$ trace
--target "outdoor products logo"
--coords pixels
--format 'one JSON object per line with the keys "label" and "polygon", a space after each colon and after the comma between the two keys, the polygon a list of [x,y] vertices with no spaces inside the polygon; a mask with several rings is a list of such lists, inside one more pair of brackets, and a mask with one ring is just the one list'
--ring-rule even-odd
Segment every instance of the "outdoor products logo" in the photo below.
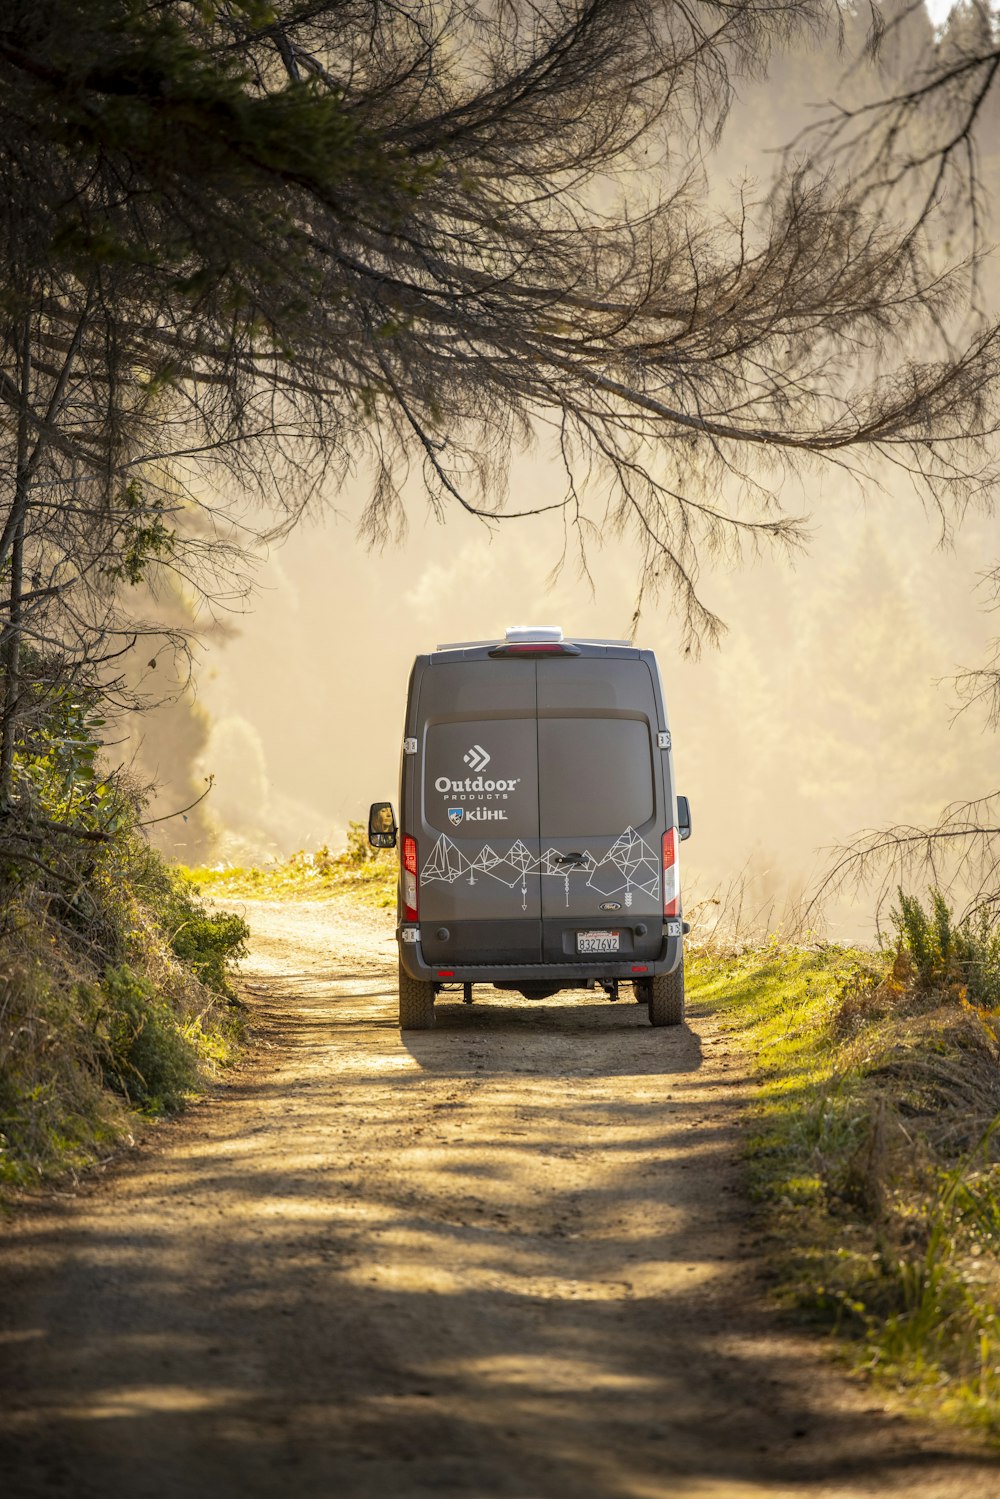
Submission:
{"label": "outdoor products logo", "polygon": [[444,796],[450,793],[507,793],[514,790],[519,784],[521,778],[501,779],[485,779],[481,776],[452,779],[446,776],[440,776],[434,782],[435,789]]}
{"label": "outdoor products logo", "polygon": [[470,747],[463,756],[464,763],[475,773],[463,777],[437,776],[433,783],[435,791],[446,800],[442,812],[453,827],[465,829],[468,824],[482,821],[505,822],[510,820],[507,812],[495,804],[505,802],[520,784],[521,777],[500,778],[483,776],[482,772],[492,761],[492,754],[478,742]]}

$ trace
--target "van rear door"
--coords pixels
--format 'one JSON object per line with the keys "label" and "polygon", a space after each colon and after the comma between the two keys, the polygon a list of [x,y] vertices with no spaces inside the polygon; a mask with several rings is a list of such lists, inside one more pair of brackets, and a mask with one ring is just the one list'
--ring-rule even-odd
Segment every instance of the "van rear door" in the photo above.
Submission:
{"label": "van rear door", "polygon": [[649,666],[636,652],[564,660],[556,657],[537,662],[539,823],[543,962],[600,962],[613,953],[643,961],[658,957],[662,941],[662,838],[672,819],[662,751],[657,740],[662,710]]}
{"label": "van rear door", "polygon": [[416,686],[412,731],[419,742],[405,818],[418,840],[420,934],[424,959],[433,965],[538,963],[541,955],[541,917],[535,673],[533,663],[487,659],[429,663]]}

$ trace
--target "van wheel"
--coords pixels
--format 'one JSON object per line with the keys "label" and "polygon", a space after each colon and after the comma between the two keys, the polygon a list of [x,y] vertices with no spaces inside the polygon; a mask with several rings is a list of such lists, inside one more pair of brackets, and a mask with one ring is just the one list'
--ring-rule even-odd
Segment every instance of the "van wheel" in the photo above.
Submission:
{"label": "van wheel", "polygon": [[685,996],[683,967],[681,963],[672,973],[654,976],[650,984],[649,1014],[651,1026],[675,1026],[683,1024],[685,1013]]}
{"label": "van wheel", "polygon": [[634,998],[638,1004],[649,1004],[651,996],[651,980],[646,979],[633,981]]}
{"label": "van wheel", "polygon": [[413,978],[400,963],[398,991],[399,997],[399,1024],[401,1029],[423,1030],[433,1028],[435,1021],[434,1005],[435,989],[432,982]]}

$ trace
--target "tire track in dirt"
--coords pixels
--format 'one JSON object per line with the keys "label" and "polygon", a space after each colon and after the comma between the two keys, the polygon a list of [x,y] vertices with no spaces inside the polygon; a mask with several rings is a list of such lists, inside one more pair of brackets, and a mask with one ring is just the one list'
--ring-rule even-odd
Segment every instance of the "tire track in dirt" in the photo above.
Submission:
{"label": "tire track in dirt", "polygon": [[905,1493],[916,1499],[1000,1496],[1000,1471],[992,1459],[905,1421],[824,1362],[816,1344],[788,1332],[766,1302],[738,1161],[738,1120],[747,1087],[729,1046],[703,1014],[681,1031],[650,1029],[639,1006],[579,995],[533,1004],[487,991],[473,1008],[442,1002],[437,1029],[401,1038],[395,1023],[395,956],[389,919],[340,904],[247,902],[255,939],[246,975],[261,1045],[260,1059],[76,1195],[41,1198],[9,1225],[2,1251],[4,1399],[0,1413],[0,1470],[7,1499],[52,1495],[169,1499],[182,1495],[363,1499],[447,1492],[470,1499],[806,1499],[846,1499]]}

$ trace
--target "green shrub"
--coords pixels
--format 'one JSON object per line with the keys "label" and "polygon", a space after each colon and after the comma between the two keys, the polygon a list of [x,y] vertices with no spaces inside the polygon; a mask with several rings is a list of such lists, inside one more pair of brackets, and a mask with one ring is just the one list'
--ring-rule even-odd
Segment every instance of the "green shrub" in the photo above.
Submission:
{"label": "green shrub", "polygon": [[101,1062],[106,1082],[133,1105],[151,1113],[175,1112],[198,1082],[197,1052],[180,1030],[176,1013],[150,982],[125,965],[106,970],[101,988],[106,1004],[98,1026]]}
{"label": "green shrub", "polygon": [[1000,1010],[1000,930],[991,922],[989,914],[983,910],[977,917],[970,917],[958,927],[954,936],[955,955],[965,982],[969,1001],[978,1007],[991,1010]]}
{"label": "green shrub", "polygon": [[985,1010],[1000,1009],[1000,930],[984,910],[955,924],[951,909],[941,892],[935,888],[930,891],[930,911],[925,911],[919,899],[899,889],[899,909],[891,912],[900,951],[907,954],[913,966],[917,989],[924,993],[943,992]]}
{"label": "green shrub", "polygon": [[941,975],[943,956],[934,926],[917,897],[908,895],[900,888],[898,892],[900,905],[898,910],[890,913],[901,944],[909,954],[914,966],[919,984],[927,990]]}
{"label": "green shrub", "polygon": [[208,911],[198,897],[198,887],[190,877],[175,870],[168,870],[169,891],[158,917],[175,955],[190,967],[200,981],[215,994],[230,1000],[235,998],[229,975],[232,964],[246,955],[250,929],[242,918],[234,913]]}
{"label": "green shrub", "polygon": [[137,894],[151,912],[156,925],[174,953],[213,994],[231,1001],[235,997],[230,978],[231,966],[246,954],[250,930],[246,922],[235,913],[211,912],[199,897],[199,883],[187,872],[166,862],[158,852],[146,846],[135,857],[130,875]]}
{"label": "green shrub", "polygon": [[194,908],[174,930],[170,938],[172,949],[179,959],[187,963],[201,982],[219,996],[231,999],[235,996],[228,976],[231,963],[246,954],[250,930],[246,922],[234,913],[209,913]]}

